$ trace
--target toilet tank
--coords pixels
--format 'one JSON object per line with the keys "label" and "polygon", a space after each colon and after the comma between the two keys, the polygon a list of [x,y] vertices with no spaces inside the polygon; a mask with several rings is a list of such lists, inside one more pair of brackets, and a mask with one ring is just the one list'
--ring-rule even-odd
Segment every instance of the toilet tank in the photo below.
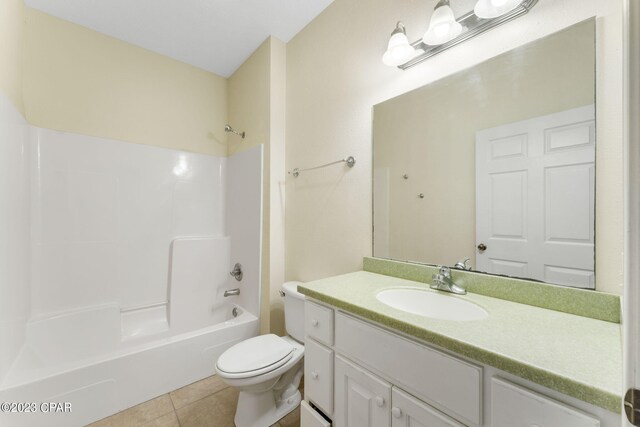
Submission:
{"label": "toilet tank", "polygon": [[300,342],[304,342],[304,295],[298,292],[297,289],[298,284],[302,284],[303,282],[294,281],[283,283],[282,290],[284,293],[284,303],[285,327],[288,335]]}

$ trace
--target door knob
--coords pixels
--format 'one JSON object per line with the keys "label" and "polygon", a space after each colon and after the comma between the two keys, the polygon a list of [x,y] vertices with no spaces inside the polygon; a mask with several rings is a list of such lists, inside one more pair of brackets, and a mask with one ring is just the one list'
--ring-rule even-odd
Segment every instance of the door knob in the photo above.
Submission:
{"label": "door knob", "polygon": [[402,413],[401,409],[397,407],[393,407],[391,411],[393,417],[396,418],[401,418],[402,414]]}
{"label": "door knob", "polygon": [[375,399],[376,403],[378,407],[383,407],[385,402],[385,399],[383,397],[377,396]]}
{"label": "door knob", "polygon": [[317,375],[319,374],[315,372],[311,372],[311,375],[313,379],[317,379],[319,375]]}
{"label": "door knob", "polygon": [[477,248],[480,252],[484,252],[487,248],[487,247],[484,243],[480,243],[477,247]]}

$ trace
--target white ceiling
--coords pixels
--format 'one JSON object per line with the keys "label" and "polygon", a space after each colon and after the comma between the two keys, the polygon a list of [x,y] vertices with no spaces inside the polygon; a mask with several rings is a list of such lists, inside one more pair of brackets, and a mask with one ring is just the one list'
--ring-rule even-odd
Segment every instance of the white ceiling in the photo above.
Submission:
{"label": "white ceiling", "polygon": [[70,21],[116,38],[226,77],[230,76],[270,34],[286,43],[329,5],[334,0],[24,0],[27,5],[60,18]]}

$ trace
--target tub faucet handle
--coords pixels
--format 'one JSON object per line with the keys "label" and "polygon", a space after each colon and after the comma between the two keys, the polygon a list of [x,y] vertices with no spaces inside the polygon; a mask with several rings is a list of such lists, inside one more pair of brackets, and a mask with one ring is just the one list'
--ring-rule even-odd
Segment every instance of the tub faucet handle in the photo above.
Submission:
{"label": "tub faucet handle", "polygon": [[243,274],[242,267],[240,263],[236,263],[234,266],[233,270],[229,273],[231,275],[230,276],[234,277],[237,281],[241,281],[243,276]]}

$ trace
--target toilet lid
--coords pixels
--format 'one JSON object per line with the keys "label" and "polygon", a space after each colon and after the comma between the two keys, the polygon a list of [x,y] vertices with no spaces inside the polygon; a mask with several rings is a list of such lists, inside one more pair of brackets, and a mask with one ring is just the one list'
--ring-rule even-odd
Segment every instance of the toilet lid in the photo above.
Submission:
{"label": "toilet lid", "polygon": [[233,346],[223,353],[219,358],[217,362],[217,367],[220,371],[231,374],[245,374],[249,376],[257,375],[265,372],[269,372],[281,366],[291,359],[294,347],[289,343],[281,338],[273,334],[267,334],[248,339]]}

